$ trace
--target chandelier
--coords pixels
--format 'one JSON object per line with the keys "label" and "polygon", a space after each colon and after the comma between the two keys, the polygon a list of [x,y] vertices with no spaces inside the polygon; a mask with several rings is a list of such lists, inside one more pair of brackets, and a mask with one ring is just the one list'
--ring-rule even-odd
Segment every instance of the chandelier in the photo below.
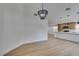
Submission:
{"label": "chandelier", "polygon": [[42,9],[38,11],[38,16],[41,17],[39,18],[43,20],[47,17],[45,16],[48,15],[48,11],[43,8],[43,2],[42,5]]}

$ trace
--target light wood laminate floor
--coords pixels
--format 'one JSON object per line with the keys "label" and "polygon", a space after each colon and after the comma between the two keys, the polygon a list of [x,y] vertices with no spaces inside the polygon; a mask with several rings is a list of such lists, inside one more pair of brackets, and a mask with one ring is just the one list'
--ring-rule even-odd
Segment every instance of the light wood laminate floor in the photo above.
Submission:
{"label": "light wood laminate floor", "polygon": [[79,43],[72,42],[60,39],[55,38],[53,35],[48,35],[48,41],[38,42],[37,43],[25,44],[13,50],[6,54],[4,55],[9,56],[78,56],[79,54]]}

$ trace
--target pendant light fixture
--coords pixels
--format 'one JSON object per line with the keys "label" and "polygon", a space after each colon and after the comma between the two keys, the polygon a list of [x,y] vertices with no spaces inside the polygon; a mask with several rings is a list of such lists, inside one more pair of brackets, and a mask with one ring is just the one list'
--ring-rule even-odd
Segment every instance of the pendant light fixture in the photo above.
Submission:
{"label": "pendant light fixture", "polygon": [[66,10],[67,14],[66,18],[67,17],[70,17],[70,10],[72,9],[69,8],[64,9]]}
{"label": "pendant light fixture", "polygon": [[43,8],[43,2],[42,5],[42,9],[38,11],[38,15],[42,21],[43,20],[47,17],[45,16],[48,15],[48,11]]}

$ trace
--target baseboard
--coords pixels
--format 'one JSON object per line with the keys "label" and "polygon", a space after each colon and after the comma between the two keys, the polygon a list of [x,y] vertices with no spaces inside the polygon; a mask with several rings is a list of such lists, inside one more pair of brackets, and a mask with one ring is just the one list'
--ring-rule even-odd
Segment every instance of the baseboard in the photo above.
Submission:
{"label": "baseboard", "polygon": [[9,52],[17,48],[18,47],[19,47],[24,44],[32,43],[37,42],[46,41],[48,40],[36,40],[34,41],[22,42],[14,47],[12,47],[12,48],[5,51],[1,54],[0,55],[1,56],[3,56]]}
{"label": "baseboard", "polygon": [[6,54],[11,51],[24,44],[24,42],[22,42],[17,45],[5,51],[1,54],[0,55],[0,56],[4,56]]}

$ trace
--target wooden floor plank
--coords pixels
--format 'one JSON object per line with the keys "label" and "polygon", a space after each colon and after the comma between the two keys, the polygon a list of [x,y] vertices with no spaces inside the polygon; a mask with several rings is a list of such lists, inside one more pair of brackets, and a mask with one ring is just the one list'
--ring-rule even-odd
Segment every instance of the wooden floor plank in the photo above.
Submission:
{"label": "wooden floor plank", "polygon": [[79,56],[79,43],[72,42],[60,39],[55,38],[53,35],[48,35],[49,37],[48,36],[48,41],[42,42],[33,43],[29,44],[25,44],[11,51],[4,55],[7,56],[76,56],[74,55]]}

